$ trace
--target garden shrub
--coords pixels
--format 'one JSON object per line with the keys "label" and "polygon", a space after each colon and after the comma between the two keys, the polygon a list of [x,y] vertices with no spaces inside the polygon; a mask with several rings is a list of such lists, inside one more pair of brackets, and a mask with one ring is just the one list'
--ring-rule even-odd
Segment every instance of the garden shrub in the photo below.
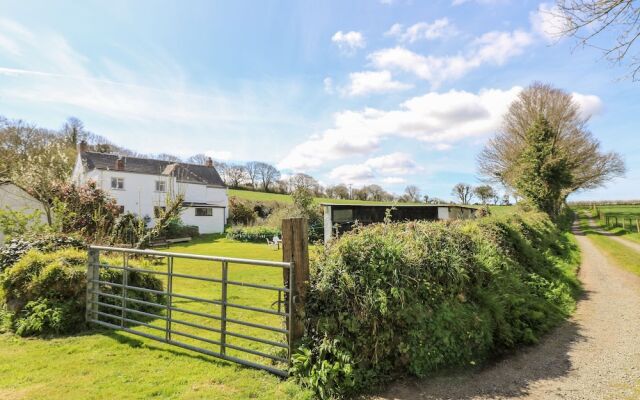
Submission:
{"label": "garden shrub", "polygon": [[21,237],[12,239],[3,246],[0,246],[0,273],[7,268],[11,266],[21,258],[26,253],[31,249],[37,249],[46,252],[50,252],[65,248],[70,248],[83,249],[86,245],[83,241],[74,237],[56,234],[47,234],[33,237]]}
{"label": "garden shrub", "polygon": [[[87,257],[86,252],[71,248],[65,248],[47,253],[32,248],[0,276],[1,293],[0,304],[4,304],[4,314],[10,313],[10,324],[19,335],[51,334],[65,334],[80,331],[85,327],[86,273]],[[129,272],[128,281],[130,285],[162,291],[162,281],[148,274],[133,271]],[[100,280],[117,283],[122,282],[122,270],[100,268]],[[131,290],[126,294],[130,298],[163,303],[163,296]],[[122,289],[110,286],[100,288],[105,293],[119,295]],[[131,308],[152,312],[158,310],[135,303],[130,303]],[[119,304],[119,300],[104,297],[100,300],[110,304]],[[119,258],[110,263],[117,266]]]}
{"label": "garden shrub", "polygon": [[281,237],[281,229],[265,226],[251,226],[249,227],[235,227],[228,230],[227,234],[227,238],[244,242],[264,242],[268,239],[271,240],[275,236]]}
{"label": "garden shrub", "polygon": [[167,225],[161,233],[162,236],[168,239],[181,238],[188,237],[195,238],[199,236],[199,230],[198,226],[190,225],[185,225],[180,218],[173,218]]}
{"label": "garden shrub", "polygon": [[488,217],[471,221],[387,223],[359,227],[337,239],[314,255],[311,261],[311,283],[306,308],[306,335],[300,348],[293,357],[292,372],[302,384],[313,389],[321,398],[336,397],[368,389],[396,375],[408,374],[424,376],[439,370],[479,363],[494,355],[509,351],[520,345],[534,343],[573,310],[577,288],[575,248],[546,215],[539,213],[524,213],[520,215]]}

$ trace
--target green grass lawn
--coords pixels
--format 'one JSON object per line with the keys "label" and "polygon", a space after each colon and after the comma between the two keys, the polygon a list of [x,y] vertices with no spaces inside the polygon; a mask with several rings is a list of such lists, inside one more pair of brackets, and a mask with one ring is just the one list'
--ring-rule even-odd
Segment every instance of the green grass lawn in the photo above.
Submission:
{"label": "green grass lawn", "polygon": [[623,244],[616,241],[592,228],[589,224],[589,214],[583,211],[578,213],[579,222],[581,228],[585,234],[598,248],[619,265],[637,275],[640,275],[640,254],[636,251]]}
{"label": "green grass lawn", "polygon": [[[310,395],[291,382],[285,381],[267,372],[249,368],[120,331],[97,329],[82,335],[47,339],[24,339],[8,334],[0,335],[0,399],[72,399],[103,398],[136,399],[140,398],[203,399],[261,399],[306,398]],[[206,235],[189,243],[171,247],[171,251],[178,252],[280,261],[282,254],[262,244],[238,243],[216,235]],[[282,286],[282,270],[278,268],[230,264],[229,279],[278,286]],[[229,285],[229,302],[275,310],[273,302],[277,300],[277,292]],[[220,284],[175,277],[173,292],[211,299],[220,299]],[[220,278],[221,263],[176,259],[173,272]],[[283,326],[282,317],[229,308],[228,317],[275,326]],[[285,335],[228,323],[228,329],[275,341],[283,341]],[[229,337],[229,343],[240,344],[265,353],[284,356],[284,350],[259,343]],[[174,305],[190,310],[217,314],[217,306],[204,303],[175,299]],[[172,317],[212,327],[220,327],[217,321],[182,313],[174,313]],[[174,325],[175,329],[217,340],[218,334],[185,326]],[[269,360],[230,349],[227,354],[265,363]],[[174,335],[174,339],[190,344],[196,344],[195,340]],[[200,343],[200,347],[218,351],[218,346]],[[154,329],[136,327],[143,332],[158,334]],[[165,322],[159,319],[149,323],[162,326]],[[157,265],[157,269],[164,270],[166,265]]]}

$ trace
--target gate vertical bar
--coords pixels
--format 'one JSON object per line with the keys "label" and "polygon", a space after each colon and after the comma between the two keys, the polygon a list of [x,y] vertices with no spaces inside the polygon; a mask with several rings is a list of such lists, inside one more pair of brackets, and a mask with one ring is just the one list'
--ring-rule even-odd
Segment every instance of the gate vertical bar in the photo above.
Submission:
{"label": "gate vertical bar", "polygon": [[122,307],[121,314],[121,327],[124,327],[125,323],[126,313],[126,307],[127,303],[126,300],[127,296],[128,276],[128,254],[124,252],[123,257],[123,265],[124,269],[122,271],[123,274],[122,279],[122,299],[121,303]]}
{"label": "gate vertical bar", "polygon": [[86,310],[85,320],[88,322],[96,316],[95,312],[97,311],[97,298],[98,284],[92,281],[99,280],[99,250],[90,248],[88,251],[87,276]]}
{"label": "gate vertical bar", "polygon": [[222,355],[226,354],[226,336],[227,302],[227,293],[228,271],[228,264],[225,260],[222,264],[222,276],[221,299],[221,336],[220,343],[221,341],[220,352]]}
{"label": "gate vertical bar", "polygon": [[167,320],[166,318],[165,338],[166,342],[171,342],[172,338],[171,336],[172,324],[172,305],[173,285],[172,287],[173,279],[173,271],[174,257],[167,257],[167,297],[166,301],[167,303],[166,312]]}

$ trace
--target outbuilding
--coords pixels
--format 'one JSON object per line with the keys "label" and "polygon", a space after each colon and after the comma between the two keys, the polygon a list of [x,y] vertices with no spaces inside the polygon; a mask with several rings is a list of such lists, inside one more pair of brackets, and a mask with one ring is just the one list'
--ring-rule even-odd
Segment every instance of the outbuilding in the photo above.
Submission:
{"label": "outbuilding", "polygon": [[[46,212],[42,203],[31,195],[25,190],[19,186],[9,181],[0,181],[0,210],[5,211],[19,212],[25,214],[30,214],[39,213],[39,218],[43,224],[47,224]],[[0,229],[0,244],[4,242],[4,234]]]}
{"label": "outbuilding", "polygon": [[351,230],[356,220],[360,224],[365,225],[373,223],[379,223],[384,221],[387,210],[391,210],[390,215],[390,221],[441,220],[466,219],[475,218],[476,208],[468,206],[454,205],[433,205],[367,204],[344,204],[322,203],[324,211],[324,239],[327,243],[335,233],[339,234]]}

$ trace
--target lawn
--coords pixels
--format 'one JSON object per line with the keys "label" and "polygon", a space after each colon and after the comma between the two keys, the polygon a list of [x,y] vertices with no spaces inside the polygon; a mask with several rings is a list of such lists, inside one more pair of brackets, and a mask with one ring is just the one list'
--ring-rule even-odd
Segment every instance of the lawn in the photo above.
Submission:
{"label": "lawn", "polygon": [[[97,329],[82,335],[47,339],[23,339],[7,334],[0,336],[0,398],[57,399],[111,398],[128,399],[149,398],[194,399],[244,399],[307,398],[309,394],[302,391],[294,384],[266,372],[249,368],[123,332]],[[231,241],[218,235],[206,235],[187,244],[172,247],[170,251],[280,261],[282,256],[280,251],[273,250],[262,244],[242,243]],[[278,286],[282,285],[282,270],[277,268],[229,264],[229,279]],[[229,286],[229,301],[239,304],[273,309],[278,292]],[[219,298],[219,284],[175,278],[173,287],[176,293],[213,299]],[[220,278],[221,264],[193,260],[175,260],[174,272]],[[275,326],[282,325],[281,317],[229,308],[229,317]],[[282,334],[230,324],[229,329],[275,341],[285,340]],[[269,354],[283,355],[281,349],[232,337],[229,343],[242,344]],[[180,308],[217,313],[215,306],[178,299]],[[173,314],[174,318],[218,328],[216,321],[187,314]],[[200,330],[197,334],[215,340],[217,334]],[[181,331],[193,334],[198,329],[189,327],[179,327]],[[243,354],[244,358],[266,362],[261,357]],[[195,344],[193,339],[173,337],[187,344]],[[217,352],[217,345],[200,344]],[[243,353],[231,350],[227,354],[237,356]],[[165,321],[155,320],[151,325],[162,325]],[[158,334],[149,328],[137,329]],[[165,265],[155,267],[164,270]]]}

